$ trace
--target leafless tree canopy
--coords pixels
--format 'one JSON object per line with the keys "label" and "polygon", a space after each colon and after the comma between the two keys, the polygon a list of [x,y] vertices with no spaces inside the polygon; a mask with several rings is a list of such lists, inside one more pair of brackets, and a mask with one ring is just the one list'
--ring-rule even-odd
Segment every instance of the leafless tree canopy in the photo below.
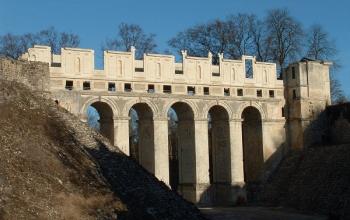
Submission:
{"label": "leafless tree canopy", "polygon": [[314,25],[309,29],[307,37],[307,56],[316,60],[331,59],[333,59],[336,54],[337,54],[337,50],[335,44],[335,42],[331,40],[328,33],[323,29],[321,25],[317,24],[318,25]]}
{"label": "leafless tree canopy", "polygon": [[219,53],[223,53],[230,58],[236,59],[240,57],[244,54],[255,55],[259,61],[273,61],[278,63],[282,68],[285,67],[287,61],[294,58],[302,53],[302,47],[300,43],[303,39],[303,30],[301,24],[292,17],[287,10],[283,9],[270,10],[263,20],[252,14],[242,14],[232,15],[223,20],[218,19],[207,23],[197,25],[180,32],[168,42],[170,46],[178,51],[186,48],[190,54],[198,56],[205,56],[210,51],[215,55]]}
{"label": "leafless tree canopy", "polygon": [[16,59],[22,54],[26,52],[28,48],[29,48],[36,44],[51,46],[52,52],[59,54],[61,47],[78,47],[80,43],[80,39],[78,35],[71,33],[63,32],[59,32],[53,27],[48,28],[40,31],[36,33],[29,33],[21,35],[15,35],[8,33],[0,37],[0,54],[6,56]]}
{"label": "leafless tree canopy", "polygon": [[269,11],[265,20],[267,31],[268,36],[270,36],[272,42],[271,43],[272,59],[278,64],[280,68],[284,68],[287,64],[287,63],[301,55],[302,51],[302,45],[304,34],[303,28],[300,23],[295,20],[289,13],[286,9],[276,9]]}
{"label": "leafless tree canopy", "polygon": [[118,50],[129,51],[131,46],[133,46],[137,48],[136,55],[137,58],[142,58],[143,54],[146,53],[154,52],[157,46],[155,42],[155,34],[146,34],[140,26],[135,24],[131,24],[121,23],[118,28],[117,36],[112,39],[107,39],[105,45],[101,46],[103,50],[109,49],[110,50]]}
{"label": "leafless tree canopy", "polygon": [[340,64],[336,62],[337,52],[335,42],[331,40],[329,34],[323,29],[321,25],[314,25],[305,31],[301,23],[291,16],[287,9],[274,9],[267,12],[266,16],[261,19],[253,14],[242,14],[232,15],[223,20],[218,19],[205,23],[196,25],[178,33],[177,35],[168,41],[169,46],[179,52],[185,48],[189,54],[196,56],[206,56],[209,50],[213,55],[213,63],[217,64],[218,60],[217,53],[223,53],[228,58],[238,59],[243,55],[254,55],[258,61],[269,62],[274,62],[278,64],[278,76],[289,63],[300,59],[306,57],[317,60],[328,60],[333,61],[331,84],[332,101],[341,100],[342,102],[345,98],[339,81],[334,77],[334,73],[340,68]]}
{"label": "leafless tree canopy", "polygon": [[335,78],[335,72],[342,66],[336,61],[337,51],[335,44],[335,42],[331,40],[329,34],[323,29],[321,25],[315,24],[309,28],[306,40],[306,46],[307,50],[305,56],[312,59],[319,60],[332,60],[333,64],[331,68],[330,80],[331,88],[331,96],[333,103],[338,103],[347,101],[347,97],[345,96],[344,92],[341,87],[341,83]]}

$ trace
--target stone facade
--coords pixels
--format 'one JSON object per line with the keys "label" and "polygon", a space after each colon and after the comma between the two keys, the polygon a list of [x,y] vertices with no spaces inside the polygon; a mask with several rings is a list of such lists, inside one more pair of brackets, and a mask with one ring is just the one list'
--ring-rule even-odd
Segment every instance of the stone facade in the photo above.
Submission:
{"label": "stone facade", "polygon": [[[104,70],[95,70],[93,50],[73,48],[62,48],[60,55],[51,54],[51,48],[37,45],[21,57],[25,60],[47,62],[50,69],[50,91],[54,99],[72,113],[86,121],[87,108],[92,105],[100,114],[100,131],[126,154],[130,154],[130,109],[136,110],[139,117],[138,161],[149,171],[161,180],[174,188],[188,200],[202,204],[232,204],[245,197],[244,190],[245,183],[258,182],[275,167],[288,147],[297,148],[306,144],[303,131],[307,126],[314,109],[324,109],[330,102],[328,64],[314,61],[302,61],[291,65],[284,74],[284,81],[276,78],[276,64],[257,62],[253,56],[242,56],[241,60],[227,60],[219,53],[219,65],[212,65],[212,53],[205,57],[189,57],[186,51],[182,51],[182,63],[176,63],[173,55],[145,54],[143,60],[135,60],[135,47],[130,52],[104,51]],[[170,109],[174,110],[178,116],[176,138],[177,147],[173,153],[175,160],[170,159],[169,139],[168,114]],[[175,187],[171,184],[177,182]]]}

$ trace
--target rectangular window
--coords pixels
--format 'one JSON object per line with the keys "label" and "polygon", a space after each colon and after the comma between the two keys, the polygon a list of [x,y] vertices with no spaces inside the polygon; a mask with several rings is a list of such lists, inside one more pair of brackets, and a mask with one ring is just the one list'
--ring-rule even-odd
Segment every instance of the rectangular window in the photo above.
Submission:
{"label": "rectangular window", "polygon": [[175,70],[175,74],[183,74],[183,70]]}
{"label": "rectangular window", "polygon": [[262,90],[257,90],[257,97],[262,97]]}
{"label": "rectangular window", "polygon": [[51,63],[51,67],[61,67],[61,63],[57,63],[53,62]]}
{"label": "rectangular window", "polygon": [[144,72],[144,68],[135,68],[135,72]]}
{"label": "rectangular window", "polygon": [[237,96],[243,96],[243,89],[237,89]]}
{"label": "rectangular window", "polygon": [[292,79],[295,79],[296,78],[295,73],[295,67],[292,67]]}
{"label": "rectangular window", "polygon": [[245,62],[245,68],[246,78],[248,78],[252,79],[253,77],[253,61],[250,59],[246,59]]}
{"label": "rectangular window", "polygon": [[131,84],[129,83],[125,83],[124,86],[124,91],[127,92],[131,92],[132,90]]}
{"label": "rectangular window", "polygon": [[204,95],[209,95],[210,94],[209,91],[209,87],[204,87],[203,90]]}
{"label": "rectangular window", "polygon": [[73,81],[69,80],[66,80],[66,82],[65,89],[70,90],[74,89],[73,88]]}
{"label": "rectangular window", "polygon": [[220,77],[220,73],[212,72],[212,76],[216,77]]}
{"label": "rectangular window", "polygon": [[230,96],[230,89],[228,88],[224,88],[224,96]]}
{"label": "rectangular window", "polygon": [[83,90],[91,90],[90,83],[89,81],[84,81],[83,84]]}
{"label": "rectangular window", "polygon": [[275,91],[273,90],[269,90],[269,96],[270,98],[274,98],[275,96]]}
{"label": "rectangular window", "polygon": [[191,86],[187,86],[187,94],[190,95],[195,95],[195,87]]}
{"label": "rectangular window", "polygon": [[293,99],[297,99],[297,96],[295,88],[293,91]]}
{"label": "rectangular window", "polygon": [[170,85],[163,85],[163,93],[170,93],[168,94],[172,93],[172,89]]}
{"label": "rectangular window", "polygon": [[116,91],[116,88],[115,83],[111,82],[109,82],[108,85],[108,91],[112,91],[112,92]]}
{"label": "rectangular window", "polygon": [[150,93],[154,93],[155,92],[155,88],[153,84],[149,84],[148,87],[148,88],[147,92]]}

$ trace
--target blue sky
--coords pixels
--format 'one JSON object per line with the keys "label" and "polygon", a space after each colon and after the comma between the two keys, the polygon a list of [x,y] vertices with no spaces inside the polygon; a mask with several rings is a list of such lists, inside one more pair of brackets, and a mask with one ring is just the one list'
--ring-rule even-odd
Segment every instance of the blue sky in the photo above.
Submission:
{"label": "blue sky", "polygon": [[[199,0],[178,0],[174,1],[158,0],[136,1],[102,0],[98,1],[88,0],[10,0],[0,0],[0,35],[9,32],[16,34],[38,31],[49,26],[54,26],[60,31],[68,31],[76,33],[81,36],[81,47],[96,49],[96,54],[100,54],[101,43],[108,37],[112,37],[116,32],[118,24],[123,22],[140,24],[147,32],[155,33],[159,51],[167,49],[167,41],[179,31],[196,24],[217,18],[223,18],[230,14],[241,13],[254,13],[261,17],[265,15],[267,10],[274,8],[288,8],[293,16],[298,19],[306,28],[314,23],[319,23],[328,31],[336,42],[339,52],[339,59],[343,67],[336,76],[341,82],[346,94],[350,97],[350,1],[344,0],[329,1],[323,0],[220,0],[213,1]],[[101,60],[101,56],[96,59]]]}

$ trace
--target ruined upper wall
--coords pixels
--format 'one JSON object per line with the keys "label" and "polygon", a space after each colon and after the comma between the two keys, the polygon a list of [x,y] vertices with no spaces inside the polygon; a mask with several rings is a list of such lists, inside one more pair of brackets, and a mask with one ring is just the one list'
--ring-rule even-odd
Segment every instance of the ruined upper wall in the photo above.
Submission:
{"label": "ruined upper wall", "polygon": [[41,62],[36,62],[20,61],[7,58],[0,58],[0,79],[22,83],[28,86],[32,89],[38,91],[44,92],[48,92],[50,88],[50,81],[49,64]]}
{"label": "ruined upper wall", "polygon": [[[96,79],[107,80],[130,81],[160,82],[165,83],[174,83],[198,85],[218,85],[237,86],[258,87],[279,88],[283,87],[283,81],[277,79],[276,72],[276,64],[270,63],[256,62],[255,57],[247,56],[242,56],[241,60],[234,60],[224,59],[222,54],[219,54],[219,65],[212,65],[212,54],[208,53],[208,57],[194,57],[188,56],[186,51],[182,51],[182,63],[176,63],[174,55],[148,54],[144,54],[143,60],[135,60],[135,48],[131,48],[131,52],[109,51],[104,51],[104,70],[96,70],[94,62],[94,50],[75,48],[61,48],[61,55],[52,55],[50,47],[42,46],[34,46],[34,48],[30,48],[27,53],[22,56],[22,59],[33,61],[40,61],[50,63],[50,68],[51,76],[55,77]],[[245,60],[252,60],[253,78],[246,78]]]}

